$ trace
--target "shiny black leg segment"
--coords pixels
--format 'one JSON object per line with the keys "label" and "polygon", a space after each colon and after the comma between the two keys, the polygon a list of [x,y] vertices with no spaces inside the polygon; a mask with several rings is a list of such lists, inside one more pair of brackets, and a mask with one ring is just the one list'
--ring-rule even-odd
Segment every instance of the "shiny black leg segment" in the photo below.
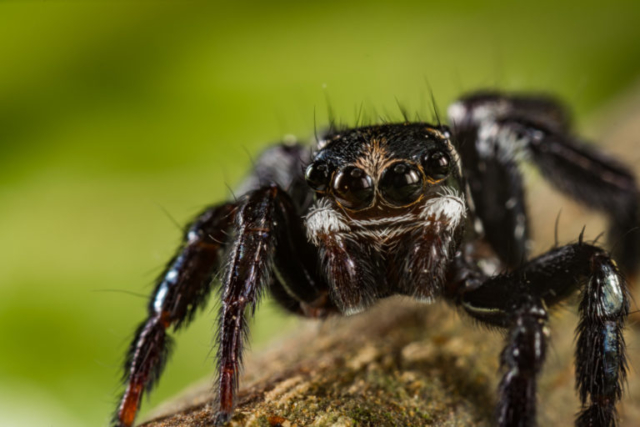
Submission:
{"label": "shiny black leg segment", "polygon": [[278,207],[283,222],[279,228],[279,237],[274,260],[274,278],[269,288],[271,294],[276,302],[288,312],[306,317],[321,318],[338,312],[337,308],[329,297],[329,289],[323,277],[318,274],[318,251],[308,240],[299,214],[288,196],[279,196]]}
{"label": "shiny black leg segment", "polygon": [[[218,373],[217,385],[218,399],[214,424],[219,427],[230,420],[234,406],[242,360],[243,345],[248,333],[247,321],[253,314],[263,292],[271,285],[280,296],[276,301],[288,304],[295,300],[312,303],[318,300],[326,288],[309,267],[312,259],[306,251],[314,248],[294,245],[301,244],[299,237],[291,234],[300,224],[295,223],[294,207],[288,195],[278,185],[274,184],[251,192],[240,201],[235,220],[235,237],[223,277],[222,302],[219,318],[217,365]],[[283,260],[282,256],[289,256],[289,260]],[[274,281],[274,274],[279,277]]]}
{"label": "shiny black leg segment", "polygon": [[464,97],[452,105],[449,110],[449,115],[469,190],[473,199],[473,210],[481,222],[483,233],[500,258],[509,266],[515,267],[528,258],[529,226],[527,216],[523,186],[523,182],[518,163],[519,154],[516,146],[504,138],[504,134],[496,131],[496,127],[491,127],[495,120],[508,115],[513,116],[526,117],[549,128],[563,131],[568,128],[569,119],[565,109],[553,99],[545,96],[507,96],[494,92],[478,92]]}
{"label": "shiny black leg segment", "polygon": [[328,289],[321,293],[315,301],[309,303],[299,300],[292,296],[290,292],[276,279],[271,284],[269,288],[271,295],[276,303],[289,313],[304,317],[320,319],[325,318],[331,315],[339,314],[340,312],[330,298]]}
{"label": "shiny black leg segment", "polygon": [[499,117],[510,116],[526,117],[541,125],[559,132],[569,131],[571,119],[568,110],[556,98],[542,94],[506,94],[494,91],[480,91],[465,95],[449,107],[448,114],[453,127],[468,127],[486,120],[492,120]]}
{"label": "shiny black leg segment", "polygon": [[621,399],[627,368],[624,337],[622,332],[629,309],[629,301],[624,280],[618,273],[615,265],[601,253],[591,257],[593,275],[583,291],[583,297],[579,309],[581,320],[577,330],[578,338],[576,345],[576,380],[583,407],[577,422],[577,426],[617,426],[616,402]]}
{"label": "shiny black leg segment", "polygon": [[524,120],[506,120],[498,124],[524,142],[529,156],[538,167],[543,175],[559,190],[590,207],[604,212],[610,218],[609,239],[613,245],[613,257],[619,262],[623,273],[636,274],[640,260],[640,208],[638,187],[631,171],[612,158],[574,138],[545,129]]}
{"label": "shiny black leg segment", "polygon": [[307,239],[301,214],[296,208],[290,196],[278,187],[277,211],[279,216],[278,233],[279,238],[274,261],[274,270],[279,282],[292,298],[305,304],[312,305],[323,299],[328,292],[328,286],[322,276],[318,275],[318,251]]}
{"label": "shiny black leg segment", "polygon": [[[501,426],[521,426],[532,425],[533,416],[529,412],[535,410],[535,375],[539,370],[544,354],[544,322],[546,318],[544,307],[550,307],[564,300],[577,290],[581,290],[580,322],[576,332],[576,376],[582,407],[576,422],[576,426],[609,427],[617,425],[616,403],[620,400],[626,375],[625,343],[622,333],[629,310],[629,299],[626,281],[608,254],[598,247],[583,242],[554,249],[534,259],[515,271],[487,278],[471,265],[458,260],[451,278],[460,282],[450,288],[455,292],[448,295],[470,315],[481,322],[511,329],[507,346],[502,357],[502,364],[508,370],[501,384],[499,413]],[[528,380],[512,379],[511,371],[526,376]]]}
{"label": "shiny black leg segment", "polygon": [[481,221],[484,235],[503,262],[514,268],[528,257],[529,225],[527,218],[523,181],[518,165],[514,159],[502,152],[500,145],[496,142],[497,135],[485,135],[481,150],[475,145],[478,131],[477,126],[456,129],[456,136],[461,142],[459,150],[462,161],[466,181],[473,199],[475,213]]}
{"label": "shiny black leg segment", "polygon": [[139,327],[130,346],[125,365],[124,381],[126,388],[113,419],[113,426],[128,427],[132,425],[138,410],[143,392],[151,390],[159,378],[170,353],[171,340],[166,331],[172,325],[176,331],[190,322],[199,308],[203,306],[209,294],[213,277],[219,269],[221,249],[227,238],[226,232],[233,221],[235,210],[235,204],[224,204],[206,210],[200,215],[186,229],[184,240],[175,257],[170,261],[158,280],[148,307],[148,317]]}
{"label": "shiny black leg segment", "polygon": [[540,302],[529,301],[523,304],[513,315],[510,321],[512,325],[507,337],[507,343],[501,355],[501,369],[504,374],[499,386],[500,401],[497,410],[498,426],[510,426],[527,427],[536,425],[536,404],[537,378],[541,370],[545,356],[547,343],[546,324],[548,317]]}
{"label": "shiny black leg segment", "polygon": [[600,210],[608,215],[611,223],[609,236],[614,248],[614,258],[619,261],[624,273],[636,273],[640,262],[640,214],[639,191],[633,175],[629,169],[595,148],[580,141],[569,133],[567,116],[562,107],[549,98],[537,97],[533,98],[506,96],[495,93],[470,95],[455,103],[449,111],[471,193],[488,240],[502,259],[513,267],[526,258],[527,227],[521,176],[518,167],[520,160],[528,160],[534,163],[551,183],[561,191],[592,208]]}

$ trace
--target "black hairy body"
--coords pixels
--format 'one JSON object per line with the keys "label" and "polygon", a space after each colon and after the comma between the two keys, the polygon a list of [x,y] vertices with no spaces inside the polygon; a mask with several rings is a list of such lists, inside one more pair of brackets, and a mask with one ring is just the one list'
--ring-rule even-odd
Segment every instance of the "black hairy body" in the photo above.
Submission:
{"label": "black hairy body", "polygon": [[[187,325],[215,285],[220,284],[221,305],[218,328],[216,416],[210,424],[224,426],[233,415],[248,321],[264,293],[269,292],[280,305],[293,314],[315,318],[359,313],[383,298],[402,294],[426,303],[442,298],[481,323],[506,330],[506,344],[500,356],[502,371],[496,420],[499,426],[533,426],[536,422],[536,384],[544,362],[547,347],[549,310],[577,292],[580,298],[576,345],[576,379],[581,406],[575,422],[579,426],[617,426],[617,406],[627,372],[623,331],[630,306],[626,278],[636,272],[640,258],[638,190],[633,176],[626,167],[572,136],[566,115],[560,104],[546,97],[477,93],[461,99],[449,108],[450,127],[419,122],[332,129],[319,139],[312,151],[300,144],[279,144],[264,152],[240,190],[241,198],[208,208],[187,227],[183,244],[159,279],[149,304],[148,317],[140,326],[131,345],[123,376],[126,388],[112,424],[122,427],[133,425],[142,395],[158,381],[172,344],[166,331]],[[617,243],[613,255],[581,238],[529,260],[529,231],[520,164],[529,160],[560,190],[588,206],[606,212],[611,219],[610,240]]]}

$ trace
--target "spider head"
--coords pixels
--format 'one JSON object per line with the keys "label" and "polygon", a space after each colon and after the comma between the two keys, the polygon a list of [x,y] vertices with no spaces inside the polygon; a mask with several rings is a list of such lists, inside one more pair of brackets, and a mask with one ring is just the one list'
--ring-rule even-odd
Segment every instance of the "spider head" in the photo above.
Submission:
{"label": "spider head", "polygon": [[311,164],[307,167],[305,176],[308,184],[320,197],[328,198],[352,217],[369,217],[395,215],[412,209],[424,203],[445,187],[451,184],[451,178],[459,176],[458,156],[449,139],[449,130],[445,127],[436,127],[420,123],[378,125],[333,132],[319,142],[317,152]]}
{"label": "spider head", "polygon": [[[317,200],[306,214],[305,223],[308,240],[319,248],[334,293],[344,313],[355,313],[369,305],[375,298],[395,293],[408,295],[429,302],[443,283],[443,272],[462,237],[466,203],[458,191],[460,174],[457,154],[449,139],[447,128],[430,126],[423,123],[408,123],[371,126],[334,132],[321,141],[313,160],[306,170],[306,182],[317,193]],[[428,286],[416,292],[414,281],[405,282],[404,273],[413,270],[425,273]],[[358,293],[351,293],[344,283],[356,283],[370,298],[350,298]],[[341,278],[341,283],[334,281],[335,276]]]}

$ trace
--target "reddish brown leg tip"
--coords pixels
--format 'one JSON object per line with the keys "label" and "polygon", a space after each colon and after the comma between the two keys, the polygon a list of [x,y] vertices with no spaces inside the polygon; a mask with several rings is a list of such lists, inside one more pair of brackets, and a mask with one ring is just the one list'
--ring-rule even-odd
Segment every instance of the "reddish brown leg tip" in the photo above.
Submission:
{"label": "reddish brown leg tip", "polygon": [[125,392],[123,399],[112,427],[131,427],[134,423],[138,411],[139,403],[142,391],[142,385],[137,383],[131,383]]}

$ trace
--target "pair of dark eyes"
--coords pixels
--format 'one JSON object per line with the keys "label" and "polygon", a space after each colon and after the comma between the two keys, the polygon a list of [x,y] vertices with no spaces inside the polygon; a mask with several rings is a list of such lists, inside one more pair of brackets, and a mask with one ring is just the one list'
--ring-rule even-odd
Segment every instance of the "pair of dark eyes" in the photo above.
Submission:
{"label": "pair of dark eyes", "polygon": [[[406,206],[417,200],[423,192],[424,178],[431,184],[444,179],[450,171],[450,158],[445,152],[435,151],[425,156],[422,163],[424,174],[420,171],[417,165],[407,162],[396,162],[383,171],[378,186],[383,198],[388,202],[397,206]],[[371,205],[375,192],[373,180],[361,169],[355,166],[348,166],[339,171],[332,183],[330,182],[332,173],[330,167],[324,163],[314,163],[307,168],[305,176],[307,182],[312,189],[319,192],[327,191],[332,184],[332,192],[340,203],[347,208],[356,210],[365,208]]]}

